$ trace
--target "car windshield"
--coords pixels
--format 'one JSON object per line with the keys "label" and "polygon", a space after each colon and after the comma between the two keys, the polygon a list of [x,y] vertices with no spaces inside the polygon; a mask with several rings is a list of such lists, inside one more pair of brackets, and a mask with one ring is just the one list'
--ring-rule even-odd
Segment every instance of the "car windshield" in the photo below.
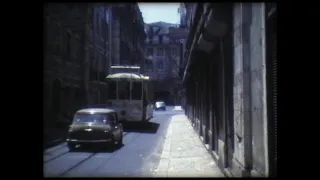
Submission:
{"label": "car windshield", "polygon": [[77,124],[78,123],[89,123],[102,124],[107,122],[107,120],[108,120],[106,115],[104,114],[91,114],[81,113],[77,113],[74,117],[73,123]]}

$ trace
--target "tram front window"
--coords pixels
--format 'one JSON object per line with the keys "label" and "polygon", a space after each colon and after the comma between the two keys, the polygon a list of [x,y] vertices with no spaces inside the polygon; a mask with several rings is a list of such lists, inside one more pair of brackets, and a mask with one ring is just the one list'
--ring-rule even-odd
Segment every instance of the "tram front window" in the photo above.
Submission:
{"label": "tram front window", "polygon": [[116,98],[117,91],[116,82],[112,81],[110,82],[109,82],[107,86],[108,86],[108,90],[107,97],[109,100],[115,100]]}
{"label": "tram front window", "polygon": [[129,100],[130,98],[130,82],[126,81],[119,81],[118,84],[118,99],[123,100]]}
{"label": "tram front window", "polygon": [[142,98],[142,86],[141,82],[132,82],[132,88],[131,99],[134,100],[141,100]]}

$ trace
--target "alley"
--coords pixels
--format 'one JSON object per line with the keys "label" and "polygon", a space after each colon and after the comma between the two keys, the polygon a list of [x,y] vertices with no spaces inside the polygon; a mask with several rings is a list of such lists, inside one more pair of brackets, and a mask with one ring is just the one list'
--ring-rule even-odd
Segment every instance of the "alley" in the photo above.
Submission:
{"label": "alley", "polygon": [[[168,107],[168,110],[164,112],[160,111],[154,113],[155,117],[150,122],[147,128],[141,128],[133,126],[125,129],[123,142],[124,146],[113,152],[93,152],[89,149],[81,149],[75,152],[69,152],[66,143],[61,144],[45,151],[44,156],[44,177],[109,177],[116,176],[141,177],[164,176],[174,176],[178,173],[183,176],[202,176],[201,172],[190,171],[190,168],[195,170],[200,168],[213,173],[206,175],[215,176],[220,176],[211,157],[205,150],[203,146],[191,127],[190,123],[185,117],[181,108]],[[168,170],[168,175],[163,169],[163,164],[168,162],[168,154],[172,156],[171,166]],[[168,151],[168,143],[171,144],[171,155]],[[187,166],[177,166],[177,164],[183,163]],[[179,130],[177,127],[183,127]]]}

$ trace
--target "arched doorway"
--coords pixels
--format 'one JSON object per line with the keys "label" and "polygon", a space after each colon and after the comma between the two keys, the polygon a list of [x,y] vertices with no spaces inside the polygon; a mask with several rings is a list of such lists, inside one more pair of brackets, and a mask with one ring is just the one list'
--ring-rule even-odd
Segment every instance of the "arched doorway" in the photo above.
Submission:
{"label": "arched doorway", "polygon": [[166,90],[162,91],[157,91],[154,93],[154,97],[155,101],[161,101],[165,102],[165,104],[169,105],[173,105],[174,103],[173,98],[171,94],[173,94],[169,91],[165,91]]}
{"label": "arched doorway", "polygon": [[54,80],[52,88],[52,112],[53,117],[55,117],[60,113],[61,95],[61,81],[59,79],[55,79],[57,80]]}

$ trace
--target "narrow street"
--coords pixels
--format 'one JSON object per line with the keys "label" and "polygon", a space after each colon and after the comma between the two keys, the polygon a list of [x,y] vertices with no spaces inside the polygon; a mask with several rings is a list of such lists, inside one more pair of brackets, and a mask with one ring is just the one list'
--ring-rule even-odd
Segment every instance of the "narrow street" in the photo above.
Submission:
{"label": "narrow street", "polygon": [[[44,154],[44,177],[110,177],[114,176],[129,177],[151,177],[158,176],[163,177],[179,176],[203,176],[205,171],[208,176],[215,177],[222,176],[212,159],[205,149],[200,140],[192,128],[190,122],[185,118],[184,111],[179,107],[167,107],[167,111],[163,112],[155,112],[153,118],[148,126],[144,128],[136,126],[125,127],[124,131],[123,146],[113,152],[109,151],[105,151],[93,152],[89,149],[80,149],[76,152],[69,152],[66,143],[61,144],[46,150]],[[197,168],[204,171],[202,174],[196,171]],[[188,145],[190,140],[193,144]],[[190,172],[190,168],[195,170]],[[171,166],[168,164],[171,160]],[[179,132],[178,126],[181,127]],[[198,157],[190,157],[195,155]]]}

